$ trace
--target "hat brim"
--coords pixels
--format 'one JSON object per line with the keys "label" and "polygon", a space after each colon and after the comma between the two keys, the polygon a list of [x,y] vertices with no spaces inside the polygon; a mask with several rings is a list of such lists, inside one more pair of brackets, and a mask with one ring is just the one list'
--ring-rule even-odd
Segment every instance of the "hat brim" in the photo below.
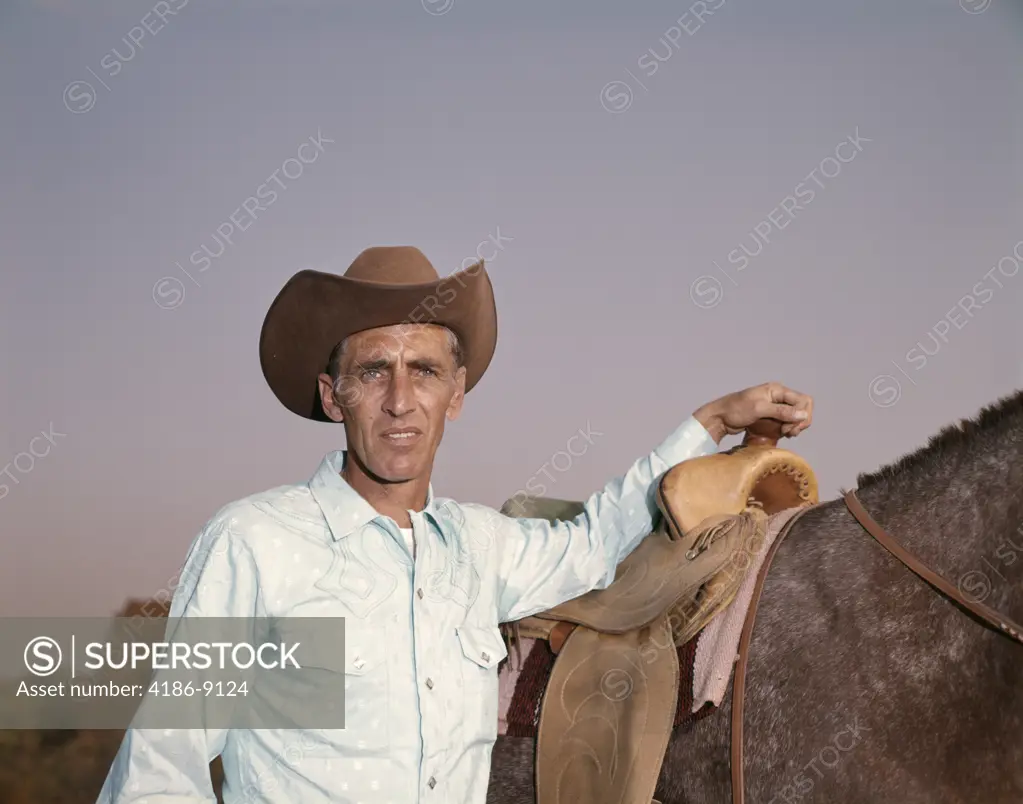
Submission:
{"label": "hat brim", "polygon": [[325,371],[331,351],[345,337],[364,330],[402,324],[438,324],[450,328],[459,338],[464,349],[467,393],[478,383],[493,358],[497,337],[497,314],[492,284],[482,260],[466,269],[430,282],[411,285],[389,285],[306,269],[292,276],[271,304],[262,327],[259,344],[260,362],[265,379],[280,402],[297,415],[317,421],[331,421],[322,410],[316,378]]}

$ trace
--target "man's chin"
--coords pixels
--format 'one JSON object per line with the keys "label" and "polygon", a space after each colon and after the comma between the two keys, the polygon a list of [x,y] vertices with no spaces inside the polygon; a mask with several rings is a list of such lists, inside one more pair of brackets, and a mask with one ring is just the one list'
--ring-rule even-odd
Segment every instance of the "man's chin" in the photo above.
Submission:
{"label": "man's chin", "polygon": [[404,455],[400,456],[389,456],[381,460],[376,473],[380,480],[390,483],[399,483],[412,481],[422,476],[426,469],[427,462],[423,456]]}

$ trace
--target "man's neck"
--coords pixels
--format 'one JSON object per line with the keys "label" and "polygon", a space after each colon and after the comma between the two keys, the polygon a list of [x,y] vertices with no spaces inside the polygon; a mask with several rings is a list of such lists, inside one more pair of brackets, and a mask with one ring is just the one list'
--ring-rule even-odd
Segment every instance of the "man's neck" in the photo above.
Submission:
{"label": "man's neck", "polygon": [[408,528],[412,526],[408,511],[420,511],[425,507],[429,484],[429,476],[396,483],[386,483],[369,475],[350,452],[341,473],[342,478],[379,513],[393,519],[399,527]]}

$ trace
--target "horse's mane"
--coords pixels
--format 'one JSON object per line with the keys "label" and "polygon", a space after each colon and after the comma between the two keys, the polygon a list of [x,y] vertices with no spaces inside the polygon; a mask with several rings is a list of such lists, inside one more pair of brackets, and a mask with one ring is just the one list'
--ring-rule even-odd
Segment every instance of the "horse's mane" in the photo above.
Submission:
{"label": "horse's mane", "polygon": [[992,404],[983,408],[975,418],[962,420],[957,424],[948,425],[929,439],[925,446],[873,472],[859,474],[856,479],[857,487],[862,489],[890,480],[908,470],[927,470],[936,467],[946,456],[983,436],[994,433],[1003,433],[1014,427],[1023,428],[1023,389],[1001,398]]}

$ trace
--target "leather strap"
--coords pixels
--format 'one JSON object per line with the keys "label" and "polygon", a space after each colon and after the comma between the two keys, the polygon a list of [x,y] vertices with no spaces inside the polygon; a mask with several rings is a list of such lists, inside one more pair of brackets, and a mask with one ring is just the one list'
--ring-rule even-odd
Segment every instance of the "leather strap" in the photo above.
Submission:
{"label": "leather strap", "polygon": [[914,556],[882,529],[864,508],[852,490],[844,494],[844,502],[858,522],[871,536],[915,574],[938,591],[962,606],[983,620],[986,625],[994,630],[1003,634],[1023,645],[1023,628],[1007,617],[978,601],[970,601],[953,585]]}
{"label": "leather strap", "polygon": [[[984,625],[1023,645],[1023,628],[1012,620],[980,602],[968,600],[957,588],[914,556],[877,524],[851,490],[843,494],[843,499],[850,512],[863,529],[905,566],[937,591],[966,609],[982,620]],[[743,707],[749,648],[755,618],[766,577],[777,550],[797,520],[817,504],[802,509],[792,517],[775,539],[759,572],[739,643],[738,657],[733,684],[731,764],[732,772],[732,799],[735,804],[744,804],[745,796],[743,769]]]}
{"label": "leather strap", "polygon": [[743,710],[745,685],[750,641],[758,607],[764,584],[771,564],[779,548],[796,522],[808,511],[820,504],[814,504],[798,510],[788,521],[777,535],[766,556],[757,577],[749,607],[740,638],[737,662],[734,675],[732,695],[731,756],[733,803],[744,804],[743,750]]}
{"label": "leather strap", "polygon": [[562,647],[567,639],[576,628],[576,624],[567,622],[558,622],[553,627],[548,638],[548,642],[551,650],[555,655],[559,654]]}

